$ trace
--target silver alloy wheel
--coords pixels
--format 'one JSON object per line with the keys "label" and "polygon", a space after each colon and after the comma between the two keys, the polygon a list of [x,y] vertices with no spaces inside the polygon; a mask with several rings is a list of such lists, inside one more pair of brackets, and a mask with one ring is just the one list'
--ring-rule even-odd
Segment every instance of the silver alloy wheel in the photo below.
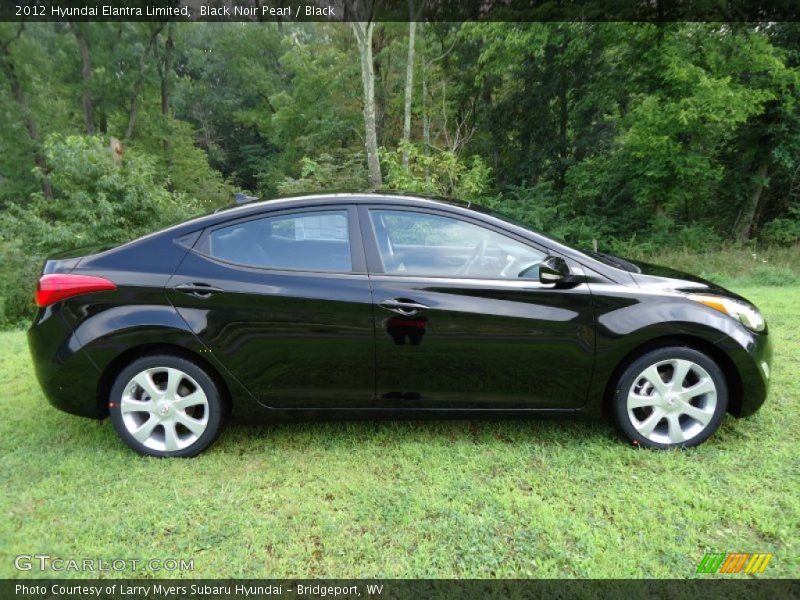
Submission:
{"label": "silver alloy wheel", "polygon": [[193,378],[179,369],[163,367],[145,369],[132,378],[125,386],[120,403],[121,416],[126,429],[136,440],[149,449],[160,451],[173,451],[185,449],[197,441],[207,428],[209,416],[209,406],[206,394]]}
{"label": "silver alloy wheel", "polygon": [[706,370],[695,362],[683,359],[672,359],[657,362],[648,367],[636,377],[627,397],[627,411],[631,424],[642,436],[655,443],[676,444],[687,442],[702,432],[713,418],[717,404],[717,391],[715,383]]}

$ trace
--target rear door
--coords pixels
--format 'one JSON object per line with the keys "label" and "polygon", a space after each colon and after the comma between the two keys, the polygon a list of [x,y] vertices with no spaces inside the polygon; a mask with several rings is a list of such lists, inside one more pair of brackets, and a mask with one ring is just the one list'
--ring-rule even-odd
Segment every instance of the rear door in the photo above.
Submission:
{"label": "rear door", "polygon": [[585,283],[559,288],[538,281],[538,264],[549,253],[547,249],[476,219],[438,210],[377,205],[359,208],[375,306],[376,346],[376,391],[378,404],[400,408],[573,409],[584,405],[593,365],[594,330],[590,291]]}
{"label": "rear door", "polygon": [[211,352],[266,406],[285,408],[322,408],[370,405],[374,396],[374,338],[372,305],[356,211],[352,206],[335,205],[271,212],[220,225],[205,232],[167,285],[169,297],[183,318]]}

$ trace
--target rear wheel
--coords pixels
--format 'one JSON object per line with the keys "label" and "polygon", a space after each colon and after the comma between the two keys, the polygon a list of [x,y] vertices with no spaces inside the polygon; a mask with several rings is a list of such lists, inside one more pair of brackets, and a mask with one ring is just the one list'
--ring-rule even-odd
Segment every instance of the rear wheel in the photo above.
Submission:
{"label": "rear wheel", "polygon": [[185,359],[168,355],[154,355],[136,360],[119,374],[112,387],[109,403],[110,417],[118,434],[127,445],[140,454],[161,457],[187,457],[197,455],[212,443],[220,431],[224,414],[221,395],[212,378],[199,366]]}
{"label": "rear wheel", "polygon": [[710,437],[719,426],[726,413],[728,394],[724,373],[708,355],[691,348],[674,346],[661,348],[648,352],[631,363],[620,376],[616,386],[613,400],[614,416],[622,432],[635,443],[645,447],[665,449],[698,445]]}

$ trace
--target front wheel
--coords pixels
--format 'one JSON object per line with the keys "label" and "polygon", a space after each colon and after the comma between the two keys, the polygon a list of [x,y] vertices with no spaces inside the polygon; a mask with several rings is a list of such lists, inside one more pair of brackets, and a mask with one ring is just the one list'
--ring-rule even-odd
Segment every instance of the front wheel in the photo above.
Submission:
{"label": "front wheel", "polygon": [[719,426],[725,414],[728,401],[728,392],[724,374],[715,361],[705,354],[691,348],[675,346],[661,348],[648,352],[631,363],[620,376],[614,389],[613,406],[615,419],[622,432],[635,443],[645,447],[665,449],[698,445],[710,437]]}
{"label": "front wheel", "polygon": [[154,355],[136,360],[118,375],[110,393],[109,406],[110,417],[118,434],[127,445],[140,454],[161,457],[188,457],[197,455],[212,443],[221,429],[223,418],[222,396],[212,378],[199,366],[185,359],[168,355]]}

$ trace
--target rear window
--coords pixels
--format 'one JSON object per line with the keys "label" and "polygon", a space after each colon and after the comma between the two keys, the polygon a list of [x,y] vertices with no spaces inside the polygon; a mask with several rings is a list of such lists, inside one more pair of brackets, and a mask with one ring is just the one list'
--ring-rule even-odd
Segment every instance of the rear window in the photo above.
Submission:
{"label": "rear window", "polygon": [[209,254],[215,258],[242,265],[275,269],[291,269],[317,271],[352,272],[347,213],[346,209],[329,211],[303,212],[256,219],[214,230],[209,237]]}

